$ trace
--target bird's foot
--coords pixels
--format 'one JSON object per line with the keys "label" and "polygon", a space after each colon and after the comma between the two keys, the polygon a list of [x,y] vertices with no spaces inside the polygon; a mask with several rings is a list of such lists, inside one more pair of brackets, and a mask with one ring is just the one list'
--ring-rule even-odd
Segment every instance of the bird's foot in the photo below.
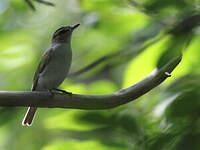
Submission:
{"label": "bird's foot", "polygon": [[51,96],[54,96],[54,94],[52,90],[50,89],[47,90]]}
{"label": "bird's foot", "polygon": [[66,90],[56,89],[57,88],[53,89],[53,90],[61,92],[65,94],[72,95],[72,92],[64,91]]}

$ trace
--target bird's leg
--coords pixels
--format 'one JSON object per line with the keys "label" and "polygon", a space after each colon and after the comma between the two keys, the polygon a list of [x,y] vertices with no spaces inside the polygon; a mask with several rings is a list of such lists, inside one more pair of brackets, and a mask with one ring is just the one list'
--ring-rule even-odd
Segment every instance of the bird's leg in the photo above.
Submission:
{"label": "bird's leg", "polygon": [[73,95],[72,94],[72,92],[70,92],[63,90],[55,88],[53,90],[61,92],[65,94]]}

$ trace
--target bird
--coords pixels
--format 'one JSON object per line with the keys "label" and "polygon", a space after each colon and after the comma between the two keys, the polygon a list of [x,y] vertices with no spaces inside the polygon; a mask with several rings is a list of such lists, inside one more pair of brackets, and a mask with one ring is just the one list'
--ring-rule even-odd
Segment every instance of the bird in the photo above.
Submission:
{"label": "bird", "polygon": [[[72,32],[81,24],[75,24],[77,25],[69,26],[65,26],[61,27],[55,31],[52,37],[51,44],[49,48],[45,51],[40,60],[40,62],[36,71],[34,75],[33,82],[31,90],[34,91],[47,91],[51,93],[52,94],[54,94],[53,91],[59,91],[68,94],[72,94],[72,93],[59,89],[58,88],[60,84],[64,81],[69,71],[71,64],[72,59],[71,40]],[[28,109],[26,113],[22,122],[23,127],[24,126],[31,126],[37,109],[37,107],[28,107]]]}

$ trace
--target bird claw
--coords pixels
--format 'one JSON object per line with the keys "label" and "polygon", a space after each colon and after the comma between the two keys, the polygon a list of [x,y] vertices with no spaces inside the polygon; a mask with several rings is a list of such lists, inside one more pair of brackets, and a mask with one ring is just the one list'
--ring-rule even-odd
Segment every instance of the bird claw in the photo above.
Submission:
{"label": "bird claw", "polygon": [[54,96],[54,94],[52,90],[49,89],[47,90],[51,96]]}

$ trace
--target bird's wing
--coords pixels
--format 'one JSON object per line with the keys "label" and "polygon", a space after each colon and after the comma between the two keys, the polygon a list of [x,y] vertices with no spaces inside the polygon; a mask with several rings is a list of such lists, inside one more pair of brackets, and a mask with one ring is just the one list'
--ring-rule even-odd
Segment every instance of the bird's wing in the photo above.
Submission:
{"label": "bird's wing", "polygon": [[51,49],[50,49],[46,51],[42,56],[39,64],[34,76],[32,88],[32,92],[33,91],[36,89],[39,77],[39,74],[43,72],[45,68],[50,61],[52,54],[53,50]]}

